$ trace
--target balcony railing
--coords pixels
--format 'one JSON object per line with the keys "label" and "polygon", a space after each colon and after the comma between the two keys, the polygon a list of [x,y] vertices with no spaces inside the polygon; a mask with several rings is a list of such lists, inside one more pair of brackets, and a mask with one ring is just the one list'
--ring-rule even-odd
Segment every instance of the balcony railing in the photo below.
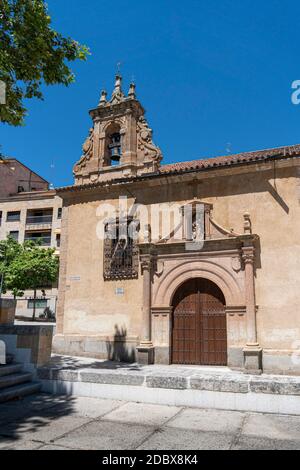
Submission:
{"label": "balcony railing", "polygon": [[51,215],[44,215],[42,216],[27,216],[26,220],[26,224],[51,224],[53,216]]}
{"label": "balcony railing", "polygon": [[25,242],[28,241],[38,242],[41,243],[41,246],[51,246],[51,236],[41,236],[39,237],[25,236],[24,240]]}

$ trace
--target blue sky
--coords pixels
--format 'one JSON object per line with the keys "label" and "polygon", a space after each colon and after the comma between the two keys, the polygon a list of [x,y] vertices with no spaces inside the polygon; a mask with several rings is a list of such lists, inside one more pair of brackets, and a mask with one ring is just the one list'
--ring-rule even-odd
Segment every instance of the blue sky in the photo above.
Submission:
{"label": "blue sky", "polygon": [[154,131],[154,141],[163,151],[165,163],[225,154],[229,144],[232,153],[300,143],[300,107],[291,103],[291,83],[300,78],[299,33],[300,1],[259,0],[150,0],[89,0],[47,0],[55,28],[89,46],[92,54],[86,63],[73,64],[77,82],[69,88],[58,86],[45,89],[45,101],[32,100],[28,102],[29,114],[24,128],[16,128],[0,124],[0,141],[3,153],[21,160],[56,186],[72,184],[72,165],[81,157],[81,147],[91,125],[88,110],[97,105],[101,89],[112,90],[117,61],[121,61],[125,92],[131,79],[135,77],[138,97],[147,111],[147,118]]}

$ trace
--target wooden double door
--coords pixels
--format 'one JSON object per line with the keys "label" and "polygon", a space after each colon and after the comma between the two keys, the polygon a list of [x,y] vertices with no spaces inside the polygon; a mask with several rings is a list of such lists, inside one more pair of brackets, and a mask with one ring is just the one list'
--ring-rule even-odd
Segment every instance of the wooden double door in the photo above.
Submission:
{"label": "wooden double door", "polygon": [[227,365],[227,334],[226,323],[225,300],[222,291],[211,281],[204,279],[193,279],[184,283],[178,290],[175,295],[173,302],[172,345],[172,363],[177,364],[186,364],[211,365],[220,366]]}

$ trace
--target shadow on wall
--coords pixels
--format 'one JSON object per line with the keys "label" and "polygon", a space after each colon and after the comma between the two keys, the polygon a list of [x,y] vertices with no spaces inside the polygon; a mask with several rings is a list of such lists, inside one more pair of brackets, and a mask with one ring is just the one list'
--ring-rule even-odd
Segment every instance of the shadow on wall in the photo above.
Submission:
{"label": "shadow on wall", "polygon": [[112,361],[117,361],[121,362],[132,363],[136,361],[136,357],[135,350],[134,346],[128,345],[126,341],[127,335],[127,330],[124,326],[120,328],[118,325],[115,325],[115,331],[113,341],[106,339],[107,355],[108,359]]}

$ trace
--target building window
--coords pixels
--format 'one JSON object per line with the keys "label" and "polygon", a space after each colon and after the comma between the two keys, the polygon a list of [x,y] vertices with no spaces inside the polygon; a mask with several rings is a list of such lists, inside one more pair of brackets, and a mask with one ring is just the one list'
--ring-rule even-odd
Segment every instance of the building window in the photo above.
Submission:
{"label": "building window", "polygon": [[134,279],[138,277],[138,249],[136,237],[139,225],[138,221],[131,218],[130,220],[126,219],[106,223],[105,227],[104,250],[104,279],[107,280],[130,279]]}
{"label": "building window", "polygon": [[19,231],[10,231],[9,234],[10,237],[17,241],[19,240]]}
{"label": "building window", "polygon": [[20,213],[21,215],[20,211],[11,211],[13,212],[8,212],[7,215],[7,222],[11,222],[20,221]]}
{"label": "building window", "polygon": [[57,217],[57,219],[61,219],[62,217],[62,208],[58,208]]}
{"label": "building window", "polygon": [[46,225],[52,224],[53,213],[53,209],[35,209],[33,210],[29,210],[27,211],[26,224],[30,225],[41,224],[48,224]]}
{"label": "building window", "polygon": [[61,238],[60,234],[57,234],[56,237],[56,244],[57,248],[60,248]]}
{"label": "building window", "polygon": [[24,241],[28,241],[39,242],[41,243],[41,246],[51,246],[51,231],[47,231],[41,232],[36,231],[34,232],[25,232],[25,237]]}
{"label": "building window", "polygon": [[27,308],[29,309],[33,309],[35,304],[36,309],[43,309],[47,308],[48,302],[47,304],[47,299],[43,299],[45,298],[41,299],[29,299],[28,301]]}

